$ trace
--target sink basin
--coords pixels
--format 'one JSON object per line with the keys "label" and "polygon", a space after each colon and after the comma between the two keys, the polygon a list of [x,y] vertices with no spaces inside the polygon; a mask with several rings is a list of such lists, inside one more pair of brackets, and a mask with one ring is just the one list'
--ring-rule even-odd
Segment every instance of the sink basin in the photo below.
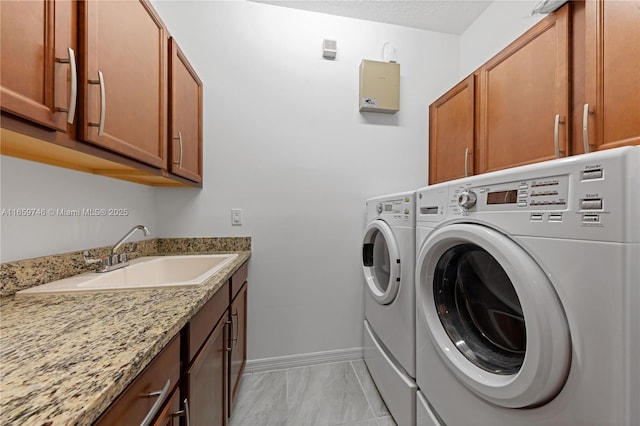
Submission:
{"label": "sink basin", "polygon": [[97,292],[152,288],[167,288],[193,286],[201,284],[235,259],[238,254],[214,254],[206,255],[164,256],[143,257],[132,260],[128,266],[114,271],[103,273],[88,273],[52,282],[17,292],[16,296],[42,294],[88,292]]}

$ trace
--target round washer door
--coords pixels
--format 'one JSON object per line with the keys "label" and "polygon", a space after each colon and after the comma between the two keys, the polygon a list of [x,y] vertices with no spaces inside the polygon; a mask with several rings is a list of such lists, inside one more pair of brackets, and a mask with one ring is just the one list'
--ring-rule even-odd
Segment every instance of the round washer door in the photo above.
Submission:
{"label": "round washer door", "polygon": [[569,371],[571,352],[571,343],[568,325],[563,309],[551,283],[542,269],[520,246],[503,234],[482,225],[466,224],[454,224],[434,231],[423,244],[416,263],[417,295],[417,306],[428,330],[437,351],[448,367],[459,380],[483,399],[503,407],[518,408],[541,405],[555,397],[565,383]]}
{"label": "round washer door", "polygon": [[387,223],[381,220],[375,220],[370,223],[365,232],[363,243],[363,269],[367,289],[374,299],[380,304],[388,304],[392,302],[397,294],[400,282],[400,253],[393,232]]}

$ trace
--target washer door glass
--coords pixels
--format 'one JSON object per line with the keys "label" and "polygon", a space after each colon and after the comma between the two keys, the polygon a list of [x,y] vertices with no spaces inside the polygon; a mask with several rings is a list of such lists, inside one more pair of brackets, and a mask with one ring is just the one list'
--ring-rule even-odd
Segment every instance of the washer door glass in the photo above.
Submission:
{"label": "washer door glass", "polygon": [[507,274],[495,258],[485,250],[474,244],[460,244],[448,249],[442,256],[436,265],[433,287],[434,300],[438,310],[438,316],[445,330],[452,341],[457,342],[457,349],[470,361],[484,370],[497,374],[516,374],[523,364],[526,351],[526,328],[522,307],[516,292]]}
{"label": "washer door glass", "polygon": [[391,303],[397,295],[400,281],[400,260],[398,247],[391,229],[386,222],[379,220],[374,220],[367,228],[363,241],[363,269],[368,291],[378,303],[383,304]]}
{"label": "washer door glass", "polygon": [[416,265],[418,328],[425,327],[436,351],[449,369],[464,385],[486,400],[503,407],[520,408],[541,405],[554,398],[562,388],[568,376],[571,358],[571,343],[568,324],[560,301],[547,275],[529,253],[504,234],[482,225],[461,223],[445,226],[431,232],[421,246]]}

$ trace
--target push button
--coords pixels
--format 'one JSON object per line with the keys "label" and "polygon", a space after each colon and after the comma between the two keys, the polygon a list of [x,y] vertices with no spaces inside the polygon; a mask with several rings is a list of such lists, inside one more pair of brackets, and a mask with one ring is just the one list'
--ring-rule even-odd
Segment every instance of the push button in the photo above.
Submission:
{"label": "push button", "polygon": [[551,213],[549,216],[549,221],[552,222],[561,222],[562,220],[562,213]]}
{"label": "push button", "polygon": [[603,170],[601,169],[593,169],[591,170],[586,170],[582,172],[582,179],[584,180],[601,179],[603,176]]}
{"label": "push button", "polygon": [[581,202],[581,209],[584,210],[600,210],[603,208],[603,204],[602,199],[583,199]]}
{"label": "push button", "polygon": [[595,214],[587,214],[582,216],[582,222],[585,223],[599,223],[600,221],[600,216]]}

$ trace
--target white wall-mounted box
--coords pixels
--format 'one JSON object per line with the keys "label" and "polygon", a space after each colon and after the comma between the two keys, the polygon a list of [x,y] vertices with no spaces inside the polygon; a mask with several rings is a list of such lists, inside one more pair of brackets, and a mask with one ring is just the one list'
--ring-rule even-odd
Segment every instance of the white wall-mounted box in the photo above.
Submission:
{"label": "white wall-mounted box", "polygon": [[360,68],[359,112],[368,112],[395,113],[399,111],[400,66],[398,63],[367,60],[362,60]]}

